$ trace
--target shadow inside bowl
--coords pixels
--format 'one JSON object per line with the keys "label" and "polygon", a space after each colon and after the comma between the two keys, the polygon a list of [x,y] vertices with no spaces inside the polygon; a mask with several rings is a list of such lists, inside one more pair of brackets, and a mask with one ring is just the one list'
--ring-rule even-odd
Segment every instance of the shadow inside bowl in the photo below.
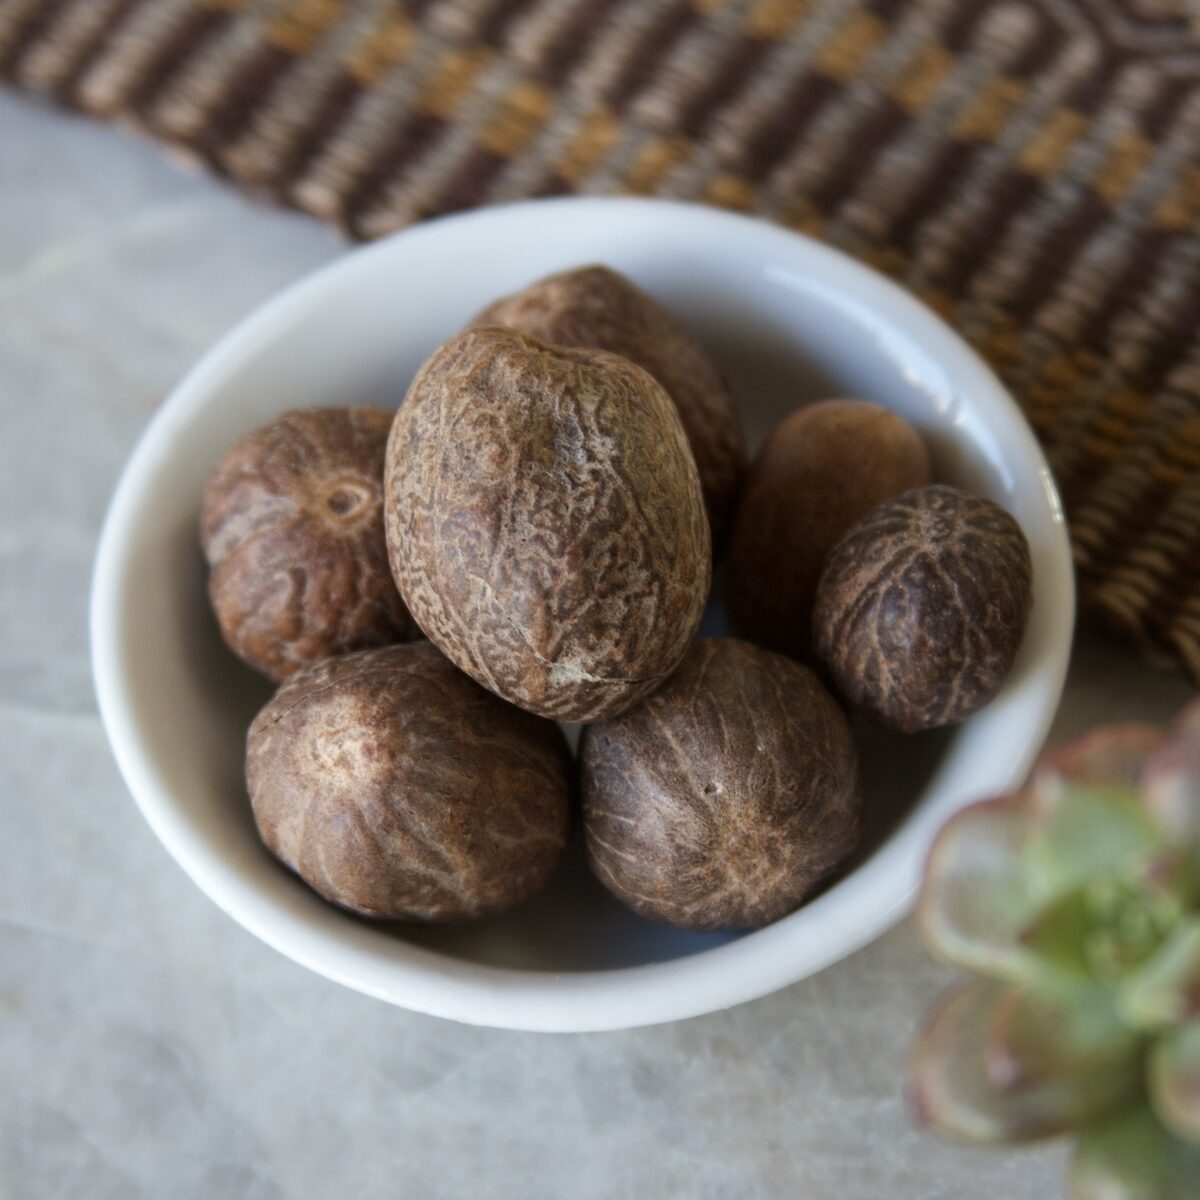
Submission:
{"label": "shadow inside bowl", "polygon": [[[645,919],[622,904],[601,885],[587,865],[582,831],[577,828],[559,869],[545,889],[509,913],[457,925],[417,925],[400,922],[374,922],[347,912],[343,918],[383,932],[403,942],[456,959],[482,965],[535,972],[603,971],[673,961],[735,940],[752,931],[736,930],[702,933],[677,929]],[[854,733],[860,756],[868,825],[859,851],[807,901],[833,888],[878,851],[905,820],[935,772],[953,731],[940,731],[911,738],[855,722]],[[271,864],[297,889],[307,890],[301,880],[273,859]],[[249,804],[242,793],[243,819],[250,822]]]}
{"label": "shadow inside bowl", "polygon": [[935,730],[919,734],[903,734],[881,728],[857,718],[852,721],[852,733],[859,757],[866,811],[866,830],[860,848],[847,867],[851,869],[873,856],[904,823],[912,813],[919,798],[929,786],[955,735],[954,728]]}
{"label": "shadow inside bowl", "polygon": [[[599,882],[587,866],[582,830],[577,829],[561,866],[545,890],[508,914],[457,926],[415,926],[391,922],[382,927],[409,943],[476,963],[515,969],[565,971],[606,970],[664,962],[694,954],[745,936],[747,929],[700,933],[672,928],[639,916],[616,899]],[[879,850],[906,819],[933,776],[954,732],[945,729],[915,736],[895,733],[855,720],[851,727],[860,762],[866,812],[866,830],[860,848],[807,902],[830,889]],[[702,636],[727,636],[729,626],[719,597],[720,578],[700,630]]]}
{"label": "shadow inside bowl", "polygon": [[[423,927],[389,922],[379,927],[412,944],[478,964],[532,971],[569,971],[607,970],[670,961],[744,937],[748,931],[688,932],[644,919],[615,899],[588,869],[581,830],[577,830],[560,867],[546,889],[510,913],[462,925]],[[860,758],[868,823],[860,849],[809,901],[833,887],[885,845],[892,833],[904,822],[933,775],[954,731],[946,730],[915,736],[900,735],[855,721],[853,731]]]}
{"label": "shadow inside bowl", "polygon": [[587,866],[582,833],[577,829],[564,859],[548,887],[512,912],[475,922],[451,926],[414,926],[395,923],[386,926],[398,937],[424,948],[481,964],[531,971],[547,970],[550,963],[554,971],[608,970],[673,960],[714,947],[741,936],[740,932],[694,933],[655,923],[637,915],[605,890]]}

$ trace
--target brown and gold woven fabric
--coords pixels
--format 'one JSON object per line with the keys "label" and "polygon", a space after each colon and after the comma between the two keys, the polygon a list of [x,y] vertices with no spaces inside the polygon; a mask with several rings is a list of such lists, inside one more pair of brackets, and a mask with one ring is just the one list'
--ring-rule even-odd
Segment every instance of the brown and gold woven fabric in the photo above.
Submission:
{"label": "brown and gold woven fabric", "polygon": [[1021,400],[1049,454],[1067,504],[1084,610],[1200,680],[1200,0],[407,0],[0,0],[0,73],[26,88],[151,131],[251,189],[337,222],[356,237],[375,237],[432,214],[515,198],[576,191],[653,193],[748,210],[822,238],[879,267],[917,292],[981,350]]}

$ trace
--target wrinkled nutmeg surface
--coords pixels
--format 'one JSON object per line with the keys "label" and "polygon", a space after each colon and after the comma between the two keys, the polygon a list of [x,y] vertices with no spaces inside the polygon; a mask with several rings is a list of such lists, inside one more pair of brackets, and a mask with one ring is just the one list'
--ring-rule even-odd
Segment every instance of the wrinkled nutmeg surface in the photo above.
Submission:
{"label": "wrinkled nutmeg surface", "polygon": [[856,756],[845,716],[811,671],[797,663],[733,638],[695,641],[679,670],[662,688],[625,716],[584,729],[580,749],[582,798],[589,859],[598,878],[619,898],[646,917],[691,929],[761,926],[790,912],[855,849],[862,832],[863,814]]}
{"label": "wrinkled nutmeg surface", "polygon": [[277,682],[307,664],[341,653],[415,637],[418,632],[402,602],[389,570],[383,529],[382,482],[385,448],[393,414],[372,408],[352,407],[290,411],[238,441],[206,483],[201,518],[201,544],[210,568],[209,595],[225,642],[244,660]]}
{"label": "wrinkled nutmeg surface", "polygon": [[427,642],[414,642],[329,659],[292,676],[254,720],[248,738],[247,779],[256,824],[267,847],[325,899],[369,917],[450,922],[502,910],[524,899],[544,884],[557,863],[568,837],[571,760],[562,732],[553,724],[507,705],[468,679]]}
{"label": "wrinkled nutmeg surface", "polygon": [[397,415],[387,450],[385,517],[393,573],[407,604],[426,635],[464,671],[505,699],[543,716],[584,723],[621,711],[662,682],[679,662],[700,620],[710,581],[710,543],[696,469],[675,410],[663,389],[640,367],[604,351],[553,347],[510,330],[489,328],[467,331],[450,340],[422,367]]}
{"label": "wrinkled nutmeg surface", "polygon": [[474,326],[503,325],[556,345],[602,349],[621,355],[649,372],[664,387],[677,409],[697,465],[714,541],[719,543],[728,524],[744,459],[744,449],[737,404],[721,374],[703,349],[666,308],[618,272],[602,266],[587,266],[547,277],[491,305],[476,318]]}
{"label": "wrinkled nutmeg surface", "polygon": [[845,536],[830,555],[819,585],[814,621],[817,651],[840,696],[853,708],[881,724],[905,732],[915,732],[960,722],[986,704],[998,692],[1016,657],[1032,601],[1032,567],[1028,545],[1019,524],[998,504],[944,484],[909,491],[875,508]]}
{"label": "wrinkled nutmeg surface", "polygon": [[792,413],[770,433],[747,473],[730,538],[726,599],[732,629],[740,635],[769,649],[801,659],[811,659],[813,606],[822,565],[839,538],[875,505],[902,492],[932,482],[928,453],[915,429],[895,413],[871,402],[838,399],[820,402]]}

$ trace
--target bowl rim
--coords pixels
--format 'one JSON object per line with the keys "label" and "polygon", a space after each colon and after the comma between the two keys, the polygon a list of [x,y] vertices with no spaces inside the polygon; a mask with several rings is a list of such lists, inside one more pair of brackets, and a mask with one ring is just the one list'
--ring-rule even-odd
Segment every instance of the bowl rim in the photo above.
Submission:
{"label": "bowl rim", "polygon": [[828,892],[791,916],[736,940],[668,961],[602,970],[532,971],[470,962],[401,942],[385,961],[356,930],[335,940],[280,908],[211,851],[176,806],[146,751],[122,669],[117,632],[122,584],[142,493],[183,419],[197,410],[218,383],[234,373],[264,337],[316,303],[330,284],[355,269],[365,256],[393,253],[397,243],[440,238],[467,224],[503,222],[533,212],[549,221],[568,209],[572,219],[611,220],[616,214],[697,223],[697,237],[750,236],[776,240],[785,255],[802,255],[863,297],[935,355],[950,375],[971,380],[972,392],[1004,417],[1038,474],[1057,533],[1052,554],[1053,577],[1039,582],[1039,592],[1051,591],[1049,653],[1031,666],[1028,686],[1039,704],[1030,717],[1028,741],[1012,759],[1012,787],[1021,781],[1045,739],[1064,685],[1074,621],[1074,576],[1061,502],[1040,446],[1016,402],[976,352],[917,298],[867,265],[806,235],[750,216],[683,202],[649,198],[572,196],[523,201],[439,217],[350,251],[294,282],[239,321],[198,360],[157,409],[141,435],[119,478],[104,518],[93,570],[89,614],[92,668],[99,711],[119,769],[142,814],[166,849],[201,890],[239,924],[285,955],[334,981],[404,1007],[468,1023],[524,1030],[576,1032],[636,1027],[692,1017],[755,999],[823,969],[875,939],[911,911],[928,844],[943,821],[963,804],[933,812],[916,811],[888,838],[900,859],[874,880],[877,901],[842,914],[837,929],[809,928],[803,945],[797,945],[788,921],[821,906]]}

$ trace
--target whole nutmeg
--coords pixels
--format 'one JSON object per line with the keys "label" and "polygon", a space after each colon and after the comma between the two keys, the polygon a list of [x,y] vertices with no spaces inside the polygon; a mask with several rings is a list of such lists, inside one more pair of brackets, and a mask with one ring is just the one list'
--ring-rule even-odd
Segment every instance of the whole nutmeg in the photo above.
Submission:
{"label": "whole nutmeg", "polygon": [[206,483],[201,514],[201,544],[210,569],[209,595],[224,641],[245,661],[278,682],[305,665],[342,653],[411,638],[418,634],[390,574],[383,528],[382,474],[392,413],[366,407],[328,408],[287,412],[235,443]]}
{"label": "whole nutmeg", "polygon": [[1018,523],[997,503],[944,484],[913,490],[878,506],[845,535],[830,555],[820,581],[814,619],[817,653],[846,704],[881,724],[906,733],[957,723],[978,710],[996,694],[1011,669],[1021,641],[1032,600],[1032,565],[1027,541]]}
{"label": "whole nutmeg", "polygon": [[694,930],[759,926],[789,913],[857,847],[863,827],[863,809],[855,751],[844,714],[811,671],[797,663],[735,639],[696,640],[678,671],[663,688],[625,715],[584,729],[580,747],[581,783],[588,857],[597,876],[613,894],[644,916]]}
{"label": "whole nutmeg", "polygon": [[747,473],[729,544],[729,566],[725,595],[731,626],[738,634],[768,648],[801,659],[812,657],[812,611],[822,565],[839,538],[875,505],[908,489],[929,484],[933,480],[927,451],[915,429],[896,414],[879,405],[857,400],[838,399],[820,402],[794,412],[771,432]]}
{"label": "whole nutmeg", "polygon": [[621,355],[649,372],[664,388],[674,402],[697,465],[715,544],[720,542],[728,524],[745,457],[737,403],[717,368],[703,349],[668,310],[624,276],[607,267],[592,264],[545,278],[487,307],[472,324],[504,326],[560,346],[597,348]]}
{"label": "whole nutmeg", "polygon": [[650,375],[627,360],[602,351],[553,347],[513,331],[484,327],[453,337],[422,367],[398,413],[387,449],[385,517],[393,573],[407,603],[426,635],[462,669],[502,697],[542,716],[582,722],[614,715],[660,684],[680,661],[703,613],[710,579],[710,543],[695,466],[670,399]]}
{"label": "whole nutmeg", "polygon": [[336,904],[369,917],[441,922],[477,917],[513,906],[540,888],[556,866],[568,837],[572,763],[564,737],[555,725],[507,705],[468,679],[426,641],[343,655],[293,674],[258,715],[249,730],[246,772],[255,821],[265,845],[319,894]]}

